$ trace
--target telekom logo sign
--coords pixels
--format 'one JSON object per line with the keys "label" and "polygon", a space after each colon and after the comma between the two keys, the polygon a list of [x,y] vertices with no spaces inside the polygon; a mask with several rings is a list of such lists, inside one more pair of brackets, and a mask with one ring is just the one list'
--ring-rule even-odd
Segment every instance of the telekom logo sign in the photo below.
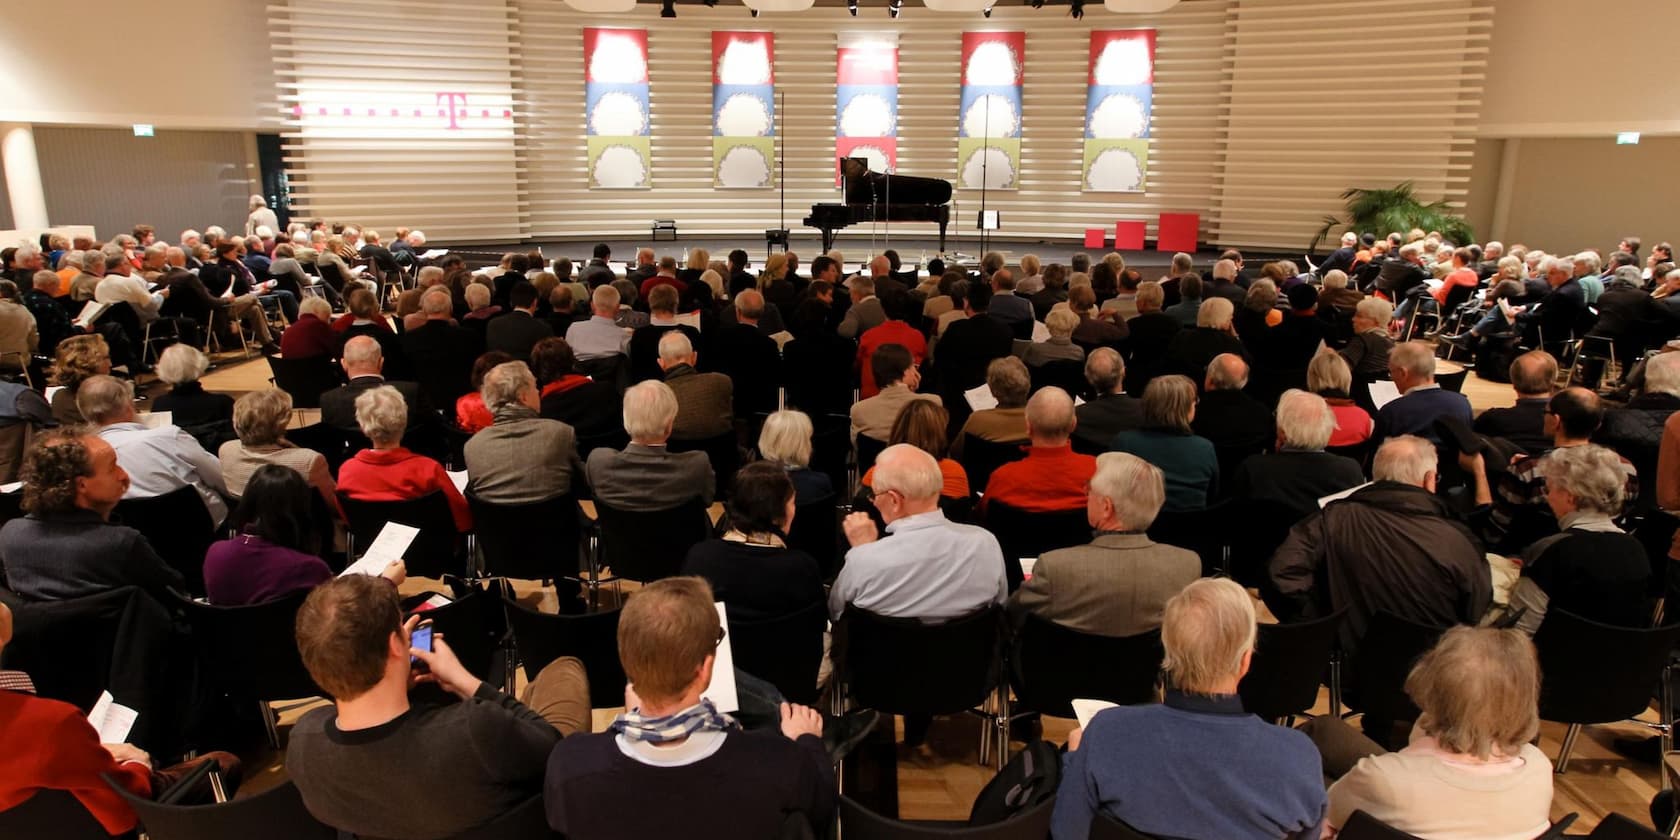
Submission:
{"label": "telekom logo sign", "polygon": [[510,108],[472,108],[468,93],[459,91],[440,91],[435,93],[432,108],[409,106],[405,107],[381,106],[339,102],[330,105],[322,104],[317,105],[293,104],[290,114],[295,117],[313,116],[322,117],[429,120],[438,119],[447,121],[443,127],[449,130],[458,130],[482,126],[472,125],[475,120],[505,120],[513,118]]}

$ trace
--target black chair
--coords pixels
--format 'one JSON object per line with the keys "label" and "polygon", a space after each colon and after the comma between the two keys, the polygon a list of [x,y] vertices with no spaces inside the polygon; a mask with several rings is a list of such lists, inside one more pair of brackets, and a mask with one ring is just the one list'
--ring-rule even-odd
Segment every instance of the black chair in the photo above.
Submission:
{"label": "black chair", "polygon": [[[1404,690],[1404,684],[1417,660],[1432,648],[1448,628],[1428,625],[1402,618],[1386,611],[1378,611],[1371,619],[1354,658],[1344,667],[1345,697],[1350,707],[1363,713],[1372,720],[1396,723],[1415,721],[1420,712]],[[1367,735],[1374,730],[1366,727]]]}
{"label": "black chair", "polygon": [[690,548],[711,536],[711,521],[697,498],[678,507],[661,511],[622,511],[597,500],[595,506],[600,533],[597,566],[611,568],[614,577],[646,583],[679,574]]}
{"label": "black chair", "polygon": [[[113,838],[75,796],[67,791],[43,788],[22,803],[0,813],[0,837],[13,838],[52,838],[56,840],[109,840]],[[129,832],[115,837],[132,839],[136,833]]]}
{"label": "black chair", "polygon": [[336,476],[343,464],[349,460],[354,454],[350,449],[348,437],[343,431],[320,422],[288,430],[285,435],[286,440],[297,446],[314,450],[322,454],[326,461],[332,474]]}
{"label": "black chair", "polygon": [[976,826],[959,823],[910,823],[876,814],[848,796],[841,796],[839,803],[841,833],[849,840],[933,840],[938,837],[965,840],[1043,840],[1049,836],[1050,825],[1056,798],[1052,796],[1002,822]]}
{"label": "black chair", "polygon": [[455,835],[448,840],[551,840],[559,840],[564,836],[548,828],[543,797],[539,793],[487,824]]}
{"label": "black chair", "polygon": [[1092,534],[1085,507],[1064,511],[1030,512],[993,500],[985,503],[982,525],[997,538],[1003,553],[1009,589],[1012,593],[1024,580],[1020,559],[1037,557],[1049,551],[1087,544]]}
{"label": "black chair", "polygon": [[1669,836],[1651,829],[1620,813],[1611,812],[1586,836],[1592,840],[1662,840]]}
{"label": "black chair", "polygon": [[1237,688],[1244,710],[1272,722],[1279,722],[1307,712],[1316,704],[1319,688],[1325,677],[1345,613],[1344,609],[1321,619],[1290,624],[1260,624],[1249,671]]}
{"label": "black chair", "polygon": [[[1534,638],[1542,674],[1539,708],[1540,718],[1569,724],[1555,768],[1558,774],[1566,772],[1572,747],[1584,725],[1618,721],[1638,715],[1646,709],[1656,686],[1666,684],[1669,653],[1680,639],[1680,623],[1654,629],[1617,627],[1593,621],[1559,610],[1549,610]],[[1664,754],[1672,740],[1666,728],[1662,729]],[[1664,724],[1670,723],[1666,701],[1659,713]]]}
{"label": "black chair", "polygon": [[884,617],[856,607],[848,607],[836,631],[837,666],[850,696],[858,705],[890,714],[931,716],[953,714],[975,709],[996,693],[999,713],[991,717],[992,731],[982,730],[982,762],[987,742],[994,737],[1000,742],[997,764],[1000,770],[1007,757],[1008,692],[1001,690],[1001,642],[1004,628],[1002,607],[990,605],[969,614],[934,624],[917,619]]}
{"label": "black chair", "polygon": [[1337,836],[1338,840],[1423,840],[1416,836],[1386,824],[1362,810],[1355,810],[1341,828]]}
{"label": "black chair", "polygon": [[336,830],[317,821],[309,814],[295,785],[290,780],[254,796],[236,798],[223,803],[189,806],[166,804],[137,796],[115,785],[110,785],[136,813],[149,840],[210,840],[217,838],[237,837],[241,840],[337,840]]}
{"label": "black chair", "polygon": [[849,417],[844,415],[818,415],[811,416],[814,428],[812,438],[812,451],[809,468],[828,475],[832,485],[838,494],[844,495],[848,488],[848,463],[852,448]]}
{"label": "black chair", "polygon": [[1125,823],[1103,812],[1099,811],[1093,815],[1088,836],[1089,840],[1160,840],[1160,838],[1137,831]]}
{"label": "black chair", "polygon": [[409,575],[439,578],[445,573],[460,574],[459,552],[460,541],[448,501],[440,490],[415,499],[399,501],[372,501],[352,499],[341,491],[338,496],[348,522],[350,539],[347,552],[353,563],[371,545],[386,524],[392,522],[418,528],[419,532],[403,556]]}
{"label": "black chair", "polygon": [[292,396],[294,408],[320,409],[320,396],[324,393],[337,388],[344,383],[340,370],[329,358],[323,355],[298,359],[287,359],[280,356],[265,356],[271,371],[271,381],[281,390]]}
{"label": "black chair", "polygon": [[1026,441],[1001,443],[988,440],[972,434],[966,434],[963,441],[961,455],[958,459],[968,478],[970,487],[977,492],[983,492],[992,473],[1000,466],[1026,458]]}
{"label": "black chair", "polygon": [[272,701],[324,696],[303,665],[295,636],[296,615],[308,593],[304,591],[259,605],[224,607],[178,598],[174,606],[187,617],[200,674],[213,689],[235,701],[259,704],[270,746],[278,749],[279,737],[268,705]]}
{"label": "black chair", "polygon": [[569,494],[540,502],[516,505],[491,503],[468,493],[466,498],[472,511],[475,543],[480,555],[479,576],[544,581],[579,575],[582,513],[575,498]]}
{"label": "black chair", "polygon": [[434,631],[446,637],[449,646],[463,666],[471,673],[482,677],[494,684],[510,684],[505,678],[511,669],[498,669],[497,655],[502,652],[502,643],[507,631],[506,619],[499,598],[476,587],[445,605],[421,611],[411,610],[411,614],[419,614],[432,623]]}
{"label": "black chair", "polygon": [[1232,578],[1246,587],[1259,587],[1266,581],[1267,567],[1272,557],[1288,536],[1290,531],[1307,513],[1271,498],[1247,498],[1227,508],[1231,518],[1230,533],[1242,537],[1230,539],[1227,561],[1228,572]]}
{"label": "black chair", "polygon": [[817,676],[823,656],[823,640],[828,618],[826,602],[818,601],[804,609],[776,618],[758,621],[738,621],[731,617],[728,626],[735,666],[739,669],[771,683],[791,702],[815,707],[818,696]]}
{"label": "black chair", "polygon": [[546,665],[563,656],[574,656],[582,662],[588,676],[592,705],[598,708],[623,706],[625,680],[617,648],[617,632],[620,610],[614,610],[573,616],[544,613],[524,606],[509,598],[503,598],[508,623],[520,661],[528,679],[534,679]]}
{"label": "black chair", "polygon": [[115,508],[116,520],[139,531],[163,560],[183,575],[187,591],[196,596],[204,596],[203,565],[206,553],[217,537],[216,528],[219,523],[212,522],[210,513],[196,487],[188,485],[161,496],[148,498],[122,499]]}
{"label": "black chair", "polygon": [[1104,637],[1077,631],[1029,613],[1016,635],[1008,662],[1010,683],[1016,695],[1014,710],[1037,712],[1063,718],[1075,717],[1071,704],[1074,699],[1103,700],[1123,705],[1147,704],[1156,700],[1156,686],[1164,654],[1159,629],[1128,637]]}
{"label": "black chair", "polygon": [[1228,569],[1226,550],[1229,543],[1225,534],[1230,526],[1229,501],[1223,501],[1205,509],[1186,511],[1161,511],[1147,531],[1149,538],[1155,542],[1174,546],[1196,552],[1202,560],[1203,576],[1212,576]]}
{"label": "black chair", "polygon": [[1093,392],[1084,375],[1084,362],[1080,360],[1060,359],[1029,367],[1031,391],[1035,392],[1044,387],[1053,386],[1062,388],[1070,397],[1088,399],[1093,396]]}
{"label": "black chair", "polygon": [[855,439],[857,472],[860,482],[863,476],[874,464],[879,455],[889,444],[866,435],[860,434]]}
{"label": "black chair", "polygon": [[835,495],[829,495],[797,506],[794,520],[788,531],[786,543],[789,547],[804,551],[813,557],[822,571],[824,580],[832,580],[838,572],[843,552],[840,545],[841,536]]}
{"label": "black chair", "polygon": [[721,500],[726,499],[733,484],[734,476],[739,467],[740,456],[736,433],[732,430],[724,434],[703,440],[680,440],[672,439],[667,442],[668,451],[675,453],[694,451],[705,452],[710,462],[714,476],[714,498]]}

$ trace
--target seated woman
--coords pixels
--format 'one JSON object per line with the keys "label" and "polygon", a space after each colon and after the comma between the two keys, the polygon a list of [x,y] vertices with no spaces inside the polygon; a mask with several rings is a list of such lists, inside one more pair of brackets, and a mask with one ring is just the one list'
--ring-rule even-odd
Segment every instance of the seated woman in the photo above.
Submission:
{"label": "seated woman", "polygon": [[1050,336],[1045,342],[1022,341],[1014,341],[1015,354],[1030,367],[1038,367],[1052,361],[1065,360],[1083,362],[1085,354],[1084,349],[1072,342],[1072,335],[1081,323],[1080,317],[1067,308],[1052,309],[1043,319]]}
{"label": "seated woman", "polygon": [[280,344],[282,356],[287,359],[323,358],[338,359],[342,346],[341,338],[332,326],[331,307],[327,300],[317,297],[308,297],[301,301],[299,319],[282,333]]}
{"label": "seated woman", "polygon": [[285,391],[270,389],[245,393],[234,405],[233,424],[238,439],[225,443],[218,452],[228,492],[243,497],[247,482],[257,470],[266,465],[279,465],[295,471],[326,501],[329,510],[338,512],[337,489],[329,466],[323,454],[311,449],[296,446],[284,438],[292,412],[292,397]]}
{"label": "seated woman", "polygon": [[511,355],[500,351],[490,351],[480,355],[473,365],[470,380],[472,390],[457,399],[455,407],[455,420],[457,428],[470,434],[477,432],[492,425],[493,418],[489,410],[485,405],[480,392],[485,375],[496,366],[514,359]]}
{"label": "seated woman", "polygon": [[1616,453],[1605,447],[1591,444],[1554,449],[1542,462],[1547,503],[1557,520],[1560,532],[1536,541],[1523,551],[1521,576],[1510,594],[1510,610],[1527,609],[1517,626],[1530,634],[1537,631],[1548,609],[1560,609],[1592,621],[1630,628],[1650,627],[1652,610],[1645,599],[1652,570],[1641,541],[1621,530],[1612,520],[1622,512],[1627,479]]}
{"label": "seated woman", "polygon": [[986,375],[987,385],[998,404],[996,408],[980,410],[971,414],[951,444],[951,454],[960,458],[965,440],[969,435],[996,443],[1014,443],[1027,441],[1025,407],[1031,391],[1031,381],[1026,365],[1019,359],[1011,356],[992,360],[988,365]]}
{"label": "seated woman", "polygon": [[710,583],[715,597],[726,605],[731,620],[761,620],[784,616],[824,601],[822,574],[815,559],[803,551],[788,548],[784,540],[796,512],[795,489],[785,470],[773,463],[759,460],[737,472],[734,489],[727,503],[729,530],[721,537],[701,542],[689,550],[682,573],[703,577]]}
{"label": "seated woman", "polygon": [[614,383],[595,380],[577,372],[575,355],[566,340],[557,336],[539,340],[531,352],[530,366],[540,390],[542,417],[560,421],[571,426],[580,438],[596,438],[623,432],[621,399]]}
{"label": "seated woman", "polygon": [[399,391],[387,384],[360,393],[355,402],[357,424],[373,446],[361,451],[339,469],[338,488],[347,498],[369,501],[404,501],[420,498],[434,492],[442,492],[447,500],[458,532],[465,533],[471,529],[471,513],[464,498],[440,463],[430,458],[411,452],[400,444],[408,422],[408,407]]}
{"label": "seated woman", "polygon": [[[228,521],[238,535],[210,546],[203,567],[209,603],[224,606],[238,606],[262,603],[320,585],[334,577],[334,573],[318,555],[320,526],[312,520],[311,488],[296,470],[270,463],[257,469],[246,482],[241,502]],[[406,569],[400,561],[393,561],[381,575],[398,585],[405,579]]]}
{"label": "seated woman", "polygon": [[1190,424],[1195,415],[1197,401],[1195,384],[1180,374],[1154,378],[1146,387],[1142,401],[1144,427],[1119,433],[1110,444],[1110,450],[1132,453],[1157,466],[1164,474],[1167,493],[1164,511],[1174,512],[1203,509],[1213,494],[1220,475],[1215,447],[1210,441],[1193,433]]}
{"label": "seated woman", "polygon": [[1389,333],[1389,325],[1394,313],[1394,305],[1380,298],[1370,297],[1360,301],[1355,307],[1352,323],[1354,335],[1340,353],[1352,372],[1366,381],[1388,378],[1388,358],[1396,343]]}
{"label": "seated woman", "polygon": [[101,335],[81,335],[64,339],[58,346],[53,367],[52,384],[61,388],[51,397],[50,404],[54,418],[60,425],[77,425],[87,423],[76,405],[76,394],[82,382],[96,375],[109,375],[112,365],[109,347]]}
{"label": "seated woman", "polygon": [[[947,456],[947,432],[950,415],[938,401],[913,400],[902,408],[890,431],[888,446],[906,443],[928,452],[938,461],[943,479],[941,498],[965,499],[972,495],[966,473],[961,465]],[[875,468],[871,467],[859,481],[863,487],[871,487]]]}
{"label": "seated woman", "polygon": [[233,436],[232,422],[234,401],[228,395],[206,391],[200,381],[209,366],[209,359],[201,352],[189,344],[179,343],[167,347],[159,358],[156,368],[158,378],[172,387],[170,391],[157,397],[152,404],[152,412],[171,412],[173,424],[193,435],[208,451],[215,451],[224,442]]}
{"label": "seated woman", "polygon": [[1460,626],[1447,631],[1438,644],[1415,665],[1406,681],[1404,690],[1422,711],[1405,748],[1389,754],[1334,715],[1311,719],[1303,728],[1321,751],[1326,776],[1338,779],[1330,788],[1325,835],[1333,837],[1355,810],[1361,810],[1399,830],[1434,840],[1527,840],[1548,831],[1553,791],[1552,767],[1544,753],[1530,742],[1539,732],[1538,701],[1540,675],[1534,646],[1520,631]]}
{"label": "seated woman", "polygon": [[1369,413],[1355,403],[1351,397],[1352,375],[1348,363],[1336,352],[1327,349],[1318,353],[1310,362],[1307,370],[1308,390],[1324,399],[1335,417],[1336,425],[1327,446],[1332,447],[1356,446],[1369,440],[1374,429],[1374,422]]}
{"label": "seated woman", "polygon": [[773,413],[766,418],[759,437],[758,450],[764,459],[783,468],[794,486],[798,505],[833,496],[834,491],[829,475],[809,469],[812,449],[813,425],[808,415],[799,410],[782,410]]}

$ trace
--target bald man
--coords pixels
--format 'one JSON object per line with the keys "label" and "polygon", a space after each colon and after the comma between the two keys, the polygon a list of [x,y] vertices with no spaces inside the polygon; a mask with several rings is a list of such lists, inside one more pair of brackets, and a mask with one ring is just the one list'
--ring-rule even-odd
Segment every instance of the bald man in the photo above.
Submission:
{"label": "bald man", "polygon": [[1077,424],[1073,399],[1061,388],[1050,386],[1039,390],[1028,400],[1025,416],[1030,445],[1025,459],[1002,466],[992,473],[985,489],[983,505],[1000,504],[1028,512],[1043,512],[1077,510],[1085,507],[1088,493],[1087,486],[1096,469],[1096,458],[1073,452],[1070,440]]}
{"label": "bald man", "polygon": [[1220,471],[1222,476],[1231,476],[1243,458],[1270,449],[1276,440],[1276,427],[1271,409],[1244,391],[1249,379],[1249,366],[1241,357],[1230,353],[1222,353],[1211,360],[1207,369],[1203,393],[1192,421],[1192,428],[1196,434],[1213,442],[1220,455]]}
{"label": "bald man", "polygon": [[387,381],[383,374],[385,360],[380,344],[370,336],[354,336],[345,343],[340,362],[347,376],[347,384],[321,394],[322,422],[342,431],[362,435],[355,414],[355,399],[364,392],[386,384],[393,386],[401,393],[408,407],[408,428],[410,433],[437,417],[418,385],[410,381]]}

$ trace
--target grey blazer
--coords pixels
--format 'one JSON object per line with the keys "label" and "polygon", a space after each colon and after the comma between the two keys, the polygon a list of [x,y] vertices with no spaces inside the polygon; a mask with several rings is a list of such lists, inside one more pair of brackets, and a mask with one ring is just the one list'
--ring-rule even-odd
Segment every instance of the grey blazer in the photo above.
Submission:
{"label": "grey blazer", "polygon": [[656,511],[674,508],[696,498],[709,507],[713,498],[714,479],[709,459],[704,452],[671,453],[664,445],[654,446],[631,443],[621,452],[599,447],[590,453],[586,466],[586,473],[596,499],[618,509],[636,511]]}
{"label": "grey blazer", "polygon": [[855,338],[884,322],[886,317],[879,298],[871,297],[853,305],[849,308],[837,329],[839,335],[846,338]]}
{"label": "grey blazer", "polygon": [[1018,624],[1028,612],[1081,632],[1110,637],[1132,636],[1160,627],[1165,602],[1201,575],[1201,561],[1195,552],[1151,542],[1145,534],[1101,534],[1091,544],[1048,552],[1039,557],[1031,575],[1010,598],[1007,611]]}
{"label": "grey blazer", "polygon": [[540,502],[561,496],[573,490],[575,477],[581,477],[583,465],[578,455],[574,429],[565,423],[542,417],[524,405],[506,405],[495,412],[493,425],[479,431],[465,444],[464,453],[469,477],[468,492],[487,502],[513,505]]}

